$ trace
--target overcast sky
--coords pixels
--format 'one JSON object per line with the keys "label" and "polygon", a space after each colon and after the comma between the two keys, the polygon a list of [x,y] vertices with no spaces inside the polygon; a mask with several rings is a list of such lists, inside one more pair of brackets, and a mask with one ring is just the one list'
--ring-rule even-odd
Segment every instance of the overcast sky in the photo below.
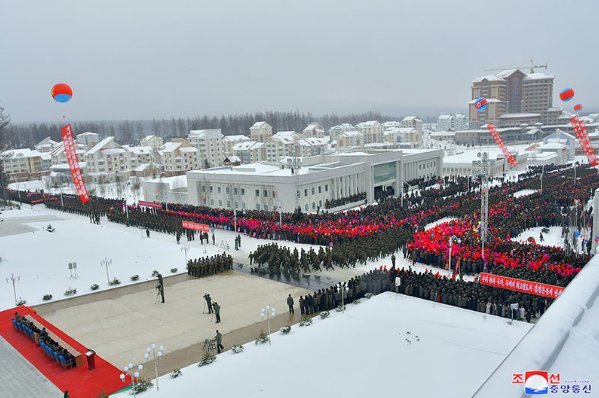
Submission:
{"label": "overcast sky", "polygon": [[[599,106],[598,56],[599,26],[596,22],[599,9],[598,0],[506,0],[502,1],[442,0],[211,0],[104,0],[100,1],[64,0],[0,0],[0,101],[15,122],[48,120],[57,121],[63,113],[73,120],[106,119],[142,119],[214,115],[272,110],[300,110],[318,114],[377,110],[387,114],[435,114],[444,110],[466,110],[472,80],[489,68],[527,64],[532,56],[537,63],[549,63],[549,73],[555,74],[555,93],[568,86],[576,90],[576,98],[567,107],[581,101],[587,109]],[[75,91],[69,104],[56,104],[50,97],[51,86],[58,82],[69,83]]]}

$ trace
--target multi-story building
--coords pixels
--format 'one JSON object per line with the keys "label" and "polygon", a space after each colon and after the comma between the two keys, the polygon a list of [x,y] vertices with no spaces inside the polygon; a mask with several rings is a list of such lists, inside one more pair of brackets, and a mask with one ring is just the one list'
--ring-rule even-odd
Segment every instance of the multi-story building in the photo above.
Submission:
{"label": "multi-story building", "polygon": [[232,150],[233,155],[238,157],[242,164],[254,163],[259,161],[263,158],[262,154],[262,150],[265,144],[261,142],[248,141],[244,141],[233,145]]}
{"label": "multi-story building", "polygon": [[58,144],[58,142],[54,141],[49,137],[46,137],[46,138],[35,145],[35,150],[39,152],[40,153],[51,153]]}
{"label": "multi-story building", "polygon": [[85,147],[84,148],[86,151],[91,149],[100,142],[100,138],[99,134],[90,132],[86,132],[77,135],[76,138],[77,143],[81,144]]}
{"label": "multi-story building", "polygon": [[336,147],[337,151],[342,151],[351,149],[355,149],[363,147],[364,143],[364,136],[361,132],[354,130],[349,130],[347,131],[343,131],[336,133]]}
{"label": "multi-story building", "polygon": [[141,139],[140,142],[139,146],[148,147],[152,148],[152,150],[157,151],[159,151],[164,144],[163,140],[161,137],[154,135],[147,135],[147,136]]}
{"label": "multi-story building", "polygon": [[383,143],[383,135],[385,128],[380,122],[376,121],[368,121],[356,124],[356,129],[362,133],[364,137],[364,144],[377,143]]}
{"label": "multi-story building", "polygon": [[189,142],[182,138],[176,138],[169,142],[165,143],[163,147],[159,152],[161,158],[161,162],[164,172],[169,176],[181,174],[187,171],[201,168],[200,167],[200,161],[199,150]]}
{"label": "multi-story building", "polygon": [[264,121],[254,123],[250,128],[250,140],[257,142],[266,142],[273,134],[273,130],[271,125]]}
{"label": "multi-story building", "polygon": [[336,140],[339,133],[346,131],[356,131],[356,127],[348,123],[344,123],[344,124],[333,126],[329,129],[329,135],[331,142]]}
{"label": "multi-story building", "polygon": [[88,174],[92,182],[97,183],[106,183],[129,177],[130,170],[129,167],[129,153],[127,149],[114,141],[114,137],[107,137],[93,147],[84,154],[83,159],[87,166]]}
{"label": "multi-story building", "polygon": [[188,137],[189,144],[190,143],[199,150],[200,166],[203,168],[208,168],[222,165],[225,157],[225,150],[224,137],[220,129],[206,129],[202,130],[191,130]]}
{"label": "multi-story building", "polygon": [[299,207],[305,212],[315,212],[319,210],[338,210],[354,206],[365,201],[371,203],[384,192],[394,196],[399,195],[404,181],[441,175],[443,154],[443,150],[378,150],[370,151],[362,150],[357,152],[349,152],[322,155],[301,159],[301,168],[291,167],[292,162],[273,164],[256,163],[234,167],[223,167],[206,170],[191,171],[187,173],[187,185],[188,203],[195,205],[203,205],[218,208],[244,210],[251,209],[275,211],[280,208],[287,213]]}
{"label": "multi-story building", "polygon": [[452,124],[453,126],[453,115],[449,114],[443,114],[438,117],[436,125],[436,131],[448,131],[451,129],[453,129]]}
{"label": "multi-story building", "polygon": [[384,138],[385,142],[396,143],[409,144],[410,147],[416,147],[420,145],[421,141],[421,135],[415,128],[411,127],[407,128],[395,127],[391,127],[384,131]]}
{"label": "multi-story building", "polygon": [[319,124],[315,122],[311,122],[313,123],[308,124],[306,128],[303,130],[302,135],[305,138],[313,137],[316,138],[324,138],[324,128]]}
{"label": "multi-story building", "polygon": [[423,123],[423,122],[419,117],[415,116],[407,116],[402,119],[401,123],[401,127],[404,128],[414,128],[418,133],[422,133]]}
{"label": "multi-story building", "polygon": [[155,163],[154,152],[152,148],[148,146],[133,146],[133,147],[124,145],[123,148],[127,150],[129,161],[129,165],[128,167],[129,171],[137,169],[140,165],[149,165]]}
{"label": "multi-story building", "polygon": [[[526,73],[518,69],[503,71],[496,75],[488,75],[475,79],[472,84],[472,99],[469,103],[469,123],[471,128],[478,128],[487,123],[498,123],[504,114],[528,115],[532,118],[530,124],[534,123],[534,119],[540,119],[542,123],[547,123],[552,116],[550,110],[552,106],[553,86],[554,76],[543,73]],[[482,97],[486,98],[490,104],[484,111],[477,111],[474,105],[477,99]]]}
{"label": "multi-story building", "polygon": [[25,149],[14,149],[3,152],[0,155],[2,162],[2,167],[4,172],[7,176],[7,183],[31,180],[40,178],[42,170],[42,155],[40,152],[27,148]]}
{"label": "multi-story building", "polygon": [[251,142],[250,138],[244,135],[229,135],[231,136],[226,136],[223,138],[224,150],[225,155],[228,156],[233,154],[233,146],[236,144],[243,142]]}

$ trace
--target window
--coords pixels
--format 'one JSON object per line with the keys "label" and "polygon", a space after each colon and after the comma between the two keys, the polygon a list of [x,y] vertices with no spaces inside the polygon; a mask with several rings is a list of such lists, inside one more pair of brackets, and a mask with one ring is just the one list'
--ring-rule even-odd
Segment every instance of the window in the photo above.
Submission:
{"label": "window", "polygon": [[267,190],[263,190],[263,197],[267,197],[268,195]]}
{"label": "window", "polygon": [[222,207],[222,200],[220,200],[218,201],[219,207]]}
{"label": "window", "polygon": [[218,194],[222,193],[221,192],[221,188],[220,185],[217,189]]}
{"label": "window", "polygon": [[319,194],[322,193],[322,187],[320,186],[318,186],[318,192]]}
{"label": "window", "polygon": [[322,200],[319,200],[319,207],[322,207]]}
{"label": "window", "polygon": [[238,193],[238,189],[236,188],[234,188],[234,195],[237,195]]}
{"label": "window", "polygon": [[229,209],[230,206],[230,201],[227,201],[226,204]]}
{"label": "window", "polygon": [[209,192],[212,193],[213,191],[213,186],[210,186],[209,188]]}
{"label": "window", "polygon": [[259,191],[257,188],[255,191],[255,196],[258,197],[259,197]]}
{"label": "window", "polygon": [[305,189],[304,192],[304,196],[307,197],[308,195],[308,189]]}
{"label": "window", "polygon": [[315,188],[313,187],[312,186],[311,191],[312,195],[316,194],[315,193]]}
{"label": "window", "polygon": [[312,202],[312,210],[315,210],[315,202]]}
{"label": "window", "polygon": [[328,184],[325,184],[325,192],[328,192]]}
{"label": "window", "polygon": [[230,188],[228,187],[226,187],[226,194],[229,194],[230,192]]}
{"label": "window", "polygon": [[305,204],[305,211],[309,211],[309,205],[307,204]]}
{"label": "window", "polygon": [[213,207],[214,203],[214,199],[211,199],[210,201],[210,205],[212,205]]}
{"label": "window", "polygon": [[244,195],[245,193],[245,189],[243,188],[241,188],[241,195]]}

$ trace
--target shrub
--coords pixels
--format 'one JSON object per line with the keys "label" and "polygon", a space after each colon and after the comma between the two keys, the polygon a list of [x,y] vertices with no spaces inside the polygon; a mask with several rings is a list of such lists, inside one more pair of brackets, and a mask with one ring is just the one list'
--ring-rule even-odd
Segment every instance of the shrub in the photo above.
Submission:
{"label": "shrub", "polygon": [[171,268],[171,273],[176,273],[178,269],[176,268]]}
{"label": "shrub", "polygon": [[328,311],[321,311],[320,314],[321,318],[323,319],[327,318],[330,314],[330,312]]}
{"label": "shrub", "polygon": [[284,326],[280,328],[281,333],[285,334],[289,334],[291,330],[291,326],[287,325],[288,326]]}
{"label": "shrub", "polygon": [[337,312],[341,312],[345,309],[345,305],[342,306],[341,303],[336,309]]}
{"label": "shrub", "polygon": [[154,270],[152,273],[152,277],[157,277],[159,273],[157,270]]}
{"label": "shrub", "polygon": [[374,295],[375,294],[368,292],[370,293],[367,293],[363,296],[368,299],[369,299],[373,297]]}
{"label": "shrub", "polygon": [[146,379],[140,378],[138,378],[136,383],[135,384],[135,393],[146,391],[149,387],[153,386],[152,382]]}
{"label": "shrub", "polygon": [[301,326],[308,326],[312,324],[312,319],[306,316],[304,316],[302,320],[299,324]]}
{"label": "shrub", "polygon": [[130,281],[135,281],[139,280],[139,275],[133,275],[130,279],[132,280]]}
{"label": "shrub", "polygon": [[76,294],[77,290],[73,288],[69,287],[70,288],[66,290],[64,294],[66,295],[64,296],[68,296]]}
{"label": "shrub", "polygon": [[120,280],[115,277],[115,278],[108,283],[110,284],[108,285],[113,286],[121,284]]}
{"label": "shrub", "polygon": [[211,364],[212,363],[216,360],[216,356],[215,355],[208,352],[206,353],[205,353],[203,357],[198,364],[199,367]]}
{"label": "shrub", "polygon": [[180,369],[178,368],[176,368],[171,372],[170,377],[172,378],[176,378],[183,375]]}
{"label": "shrub", "polygon": [[243,351],[244,350],[244,346],[242,345],[233,345],[231,348],[234,353],[239,353]]}
{"label": "shrub", "polygon": [[23,300],[20,296],[19,299],[17,302],[17,306],[21,306],[25,304],[26,304],[26,300]]}
{"label": "shrub", "polygon": [[53,296],[52,294],[47,294],[43,296],[43,300],[46,301],[51,300]]}
{"label": "shrub", "polygon": [[269,341],[270,340],[268,335],[262,330],[258,336],[255,340],[255,344],[263,344]]}
{"label": "shrub", "polygon": [[98,289],[99,287],[99,285],[97,284],[92,284],[90,287],[91,290],[94,291]]}

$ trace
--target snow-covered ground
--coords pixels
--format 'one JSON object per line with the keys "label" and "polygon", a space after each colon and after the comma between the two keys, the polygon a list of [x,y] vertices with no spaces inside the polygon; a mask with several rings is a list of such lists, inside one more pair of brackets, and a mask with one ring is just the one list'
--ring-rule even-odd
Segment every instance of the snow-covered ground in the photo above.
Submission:
{"label": "snow-covered ground", "polygon": [[[236,354],[231,351],[222,353],[213,364],[201,367],[194,365],[182,369],[183,376],[172,380],[168,374],[159,379],[159,392],[155,387],[144,393],[144,397],[190,397],[194,396],[287,398],[311,396],[372,397],[380,396],[469,398],[491,372],[505,357],[530,328],[530,324],[515,321],[511,326],[505,319],[393,293],[386,293],[355,305],[349,305],[345,313],[333,311],[327,319],[314,318],[313,324],[307,327],[293,326],[290,334],[284,335],[277,331],[272,334],[271,345],[246,344],[243,352]],[[225,347],[230,347],[230,343],[223,341]],[[124,393],[118,397],[129,396]]]}
{"label": "snow-covered ground", "polygon": [[533,237],[538,245],[564,247],[564,240],[561,236],[561,227],[549,227],[549,233],[543,233],[544,240],[542,242],[540,239],[540,234],[543,227],[534,227],[526,230],[517,236],[510,240],[522,243],[528,243],[528,237]]}
{"label": "snow-covered ground", "polygon": [[530,189],[525,189],[516,192],[511,195],[516,198],[517,198],[530,195],[535,193],[539,191],[538,190]]}
{"label": "snow-covered ground", "polygon": [[425,231],[431,229],[440,224],[444,223],[457,219],[456,217],[445,217],[428,224],[424,227]]}

